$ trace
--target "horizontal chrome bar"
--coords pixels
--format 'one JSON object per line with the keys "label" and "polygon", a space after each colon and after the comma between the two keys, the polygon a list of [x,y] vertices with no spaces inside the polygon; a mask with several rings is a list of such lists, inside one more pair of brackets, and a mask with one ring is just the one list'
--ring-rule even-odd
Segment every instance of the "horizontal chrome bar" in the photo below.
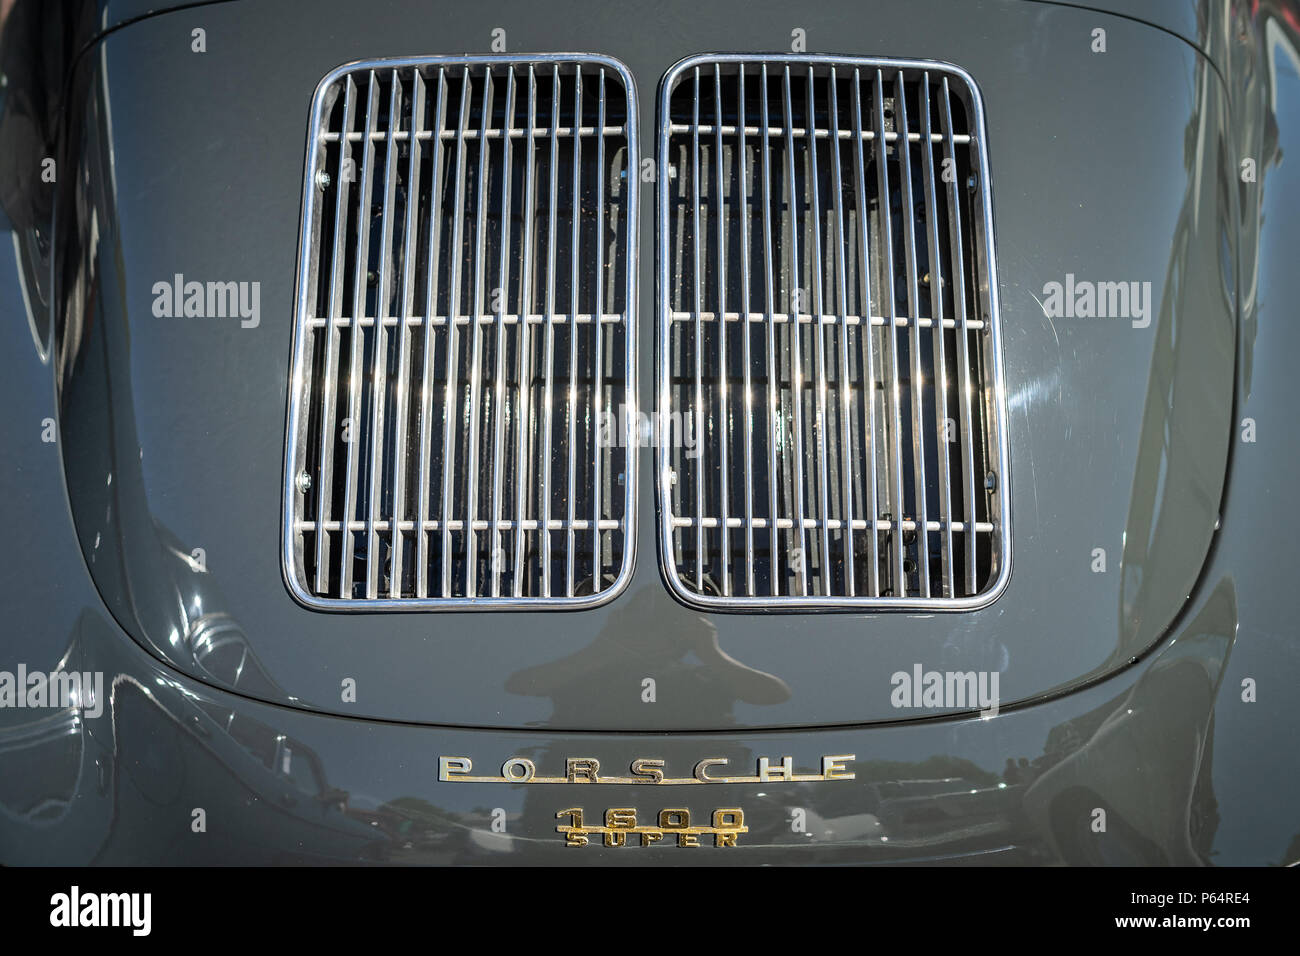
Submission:
{"label": "horizontal chrome bar", "polygon": [[[862,325],[863,316],[852,314],[839,315],[831,314],[813,315],[809,313],[798,313],[796,317],[799,324],[811,324],[816,321],[823,325],[831,326],[843,323],[853,326]],[[891,323],[898,327],[918,326],[922,328],[932,328],[936,324],[934,319],[924,317],[915,319],[903,315],[891,317],[872,315],[870,321],[872,326],[880,327]],[[762,324],[770,321],[777,324],[788,324],[791,320],[790,314],[782,312],[772,313],[750,312],[745,318],[751,323]],[[669,317],[674,322],[693,321],[698,317],[703,321],[717,321],[718,312],[705,310],[698,313],[691,311],[672,311]],[[981,320],[970,320],[960,327],[970,330],[981,330],[986,326]],[[737,312],[727,312],[722,315],[727,322],[739,322],[742,316]],[[945,319],[940,322],[943,328],[957,328],[959,323],[951,319]]]}
{"label": "horizontal chrome bar", "polygon": [[[555,128],[556,135],[567,138],[600,136],[613,137],[626,135],[627,129],[624,125],[600,126],[560,126]],[[527,138],[529,130],[516,128],[507,131],[499,129],[481,130],[467,130],[463,139],[471,142],[483,138],[490,140],[522,140]],[[444,140],[454,140],[458,138],[457,131],[444,129],[440,131],[428,130],[418,131],[415,136],[416,141],[428,141],[437,136]],[[321,142],[328,144],[336,143],[345,138],[351,142],[360,142],[367,136],[358,130],[344,136],[339,133],[321,133]],[[392,134],[393,141],[401,143],[409,141],[412,137],[408,131],[397,131]],[[543,137],[551,135],[551,129],[544,127],[534,129],[534,135]],[[386,135],[373,133],[369,137],[378,140],[387,139]]]}
{"label": "horizontal chrome bar", "polygon": [[[858,139],[869,142],[875,140],[877,135],[874,131],[865,130],[857,134],[848,130],[833,131],[822,129],[815,129],[812,134],[815,139],[828,140],[833,138],[843,141]],[[808,128],[796,126],[790,129],[778,126],[766,127],[748,125],[742,128],[746,135],[759,135],[766,130],[772,136],[789,135],[797,139],[808,137]],[[699,126],[700,135],[712,135],[719,132],[723,135],[737,136],[742,126],[724,124],[720,126],[704,123]],[[695,128],[692,124],[674,123],[671,127],[671,133],[691,133]],[[959,134],[951,139],[955,144],[964,145],[971,143],[969,135]],[[888,143],[895,143],[900,137],[900,133],[886,132],[883,138]],[[918,133],[908,133],[905,139],[918,143],[927,138]],[[932,143],[941,144],[945,142],[943,134],[932,134],[928,138]]]}

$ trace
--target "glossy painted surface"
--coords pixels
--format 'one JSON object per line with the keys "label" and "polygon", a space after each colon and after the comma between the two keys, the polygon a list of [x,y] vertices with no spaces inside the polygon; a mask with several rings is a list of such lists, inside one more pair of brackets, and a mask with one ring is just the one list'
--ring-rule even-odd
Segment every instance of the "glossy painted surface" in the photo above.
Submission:
{"label": "glossy painted surface", "polygon": [[[1219,573],[1178,637],[1147,661],[1087,690],[989,720],[923,721],[898,726],[780,733],[662,735],[471,731],[333,718],[259,703],[185,680],[125,639],[98,603],[84,575],[55,583],[30,564],[8,579],[52,608],[39,632],[51,656],[26,655],[32,666],[72,666],[106,673],[105,711],[98,719],[63,711],[60,733],[35,735],[31,712],[1,711],[0,753],[6,772],[0,807],[0,850],[6,863],[66,863],[370,861],[400,863],[683,863],[967,861],[986,863],[1276,863],[1297,860],[1295,813],[1300,781],[1284,739],[1296,705],[1278,690],[1299,675],[1294,650],[1278,653],[1277,618],[1259,617],[1250,632],[1241,628],[1244,595],[1230,573]],[[508,756],[526,756],[554,774],[567,756],[595,757],[610,772],[623,772],[635,756],[654,756],[685,772],[702,756],[728,757],[737,768],[789,754],[800,772],[814,769],[821,754],[856,754],[856,781],[771,786],[662,787],[453,784],[437,782],[438,756],[469,755],[482,773],[492,773]],[[582,806],[591,818],[616,805],[636,808],[643,818],[665,807],[685,806],[699,817],[722,805],[743,808],[750,831],[734,850],[653,848],[562,847],[555,813]],[[1270,661],[1269,696],[1249,711],[1237,697],[1250,662]],[[35,488],[6,476],[4,491],[40,505],[40,478],[56,489],[56,465],[51,459],[34,466]],[[77,559],[65,516],[45,553],[56,568]],[[3,397],[30,405],[38,375],[27,371]],[[1109,811],[1109,831],[1099,840],[1088,832],[1089,814],[1098,805]],[[190,830],[195,806],[206,811],[207,834]],[[806,810],[806,833],[791,830],[794,808]],[[492,812],[505,810],[505,833],[492,831]],[[31,520],[19,530],[44,535],[48,523]],[[1241,555],[1220,545],[1218,561]]]}
{"label": "glossy painted surface", "polygon": [[[1212,534],[1225,466],[1232,373],[1233,169],[1218,148],[1226,117],[1222,84],[1189,44],[1127,19],[1109,20],[1109,52],[1089,52],[1091,12],[1014,4],[945,7],[943,18],[905,4],[855,18],[807,18],[808,43],[868,53],[921,52],[965,67],[984,90],[1000,270],[1017,570],[998,603],[968,614],[712,615],[687,610],[670,597],[656,568],[648,461],[642,463],[637,570],[626,593],[605,608],[570,614],[331,615],[302,609],[284,590],[275,538],[304,140],[311,92],[323,74],[345,59],[436,51],[411,39],[422,5],[402,6],[302,45],[296,20],[278,4],[222,5],[156,17],[110,35],[85,67],[85,107],[71,117],[77,170],[67,203],[70,262],[65,311],[92,317],[68,336],[60,420],[73,455],[64,464],[84,553],[104,599],[126,630],[176,667],[213,679],[193,658],[194,621],[216,613],[244,634],[269,679],[246,693],[316,709],[405,720],[490,726],[660,730],[807,725],[897,719],[888,675],[914,667],[1000,671],[1003,702],[1022,701],[1080,684],[1132,659],[1159,637],[1190,594]],[[439,30],[438,49],[485,50],[497,21],[508,23],[511,50],[600,49],[627,62],[638,83],[644,141],[661,72],[684,54],[714,48],[768,49],[789,42],[777,9],[736,22],[715,6],[706,15],[687,6],[666,9],[649,37],[613,29],[617,14],[558,17],[522,7],[463,17]],[[179,274],[204,280],[260,282],[262,320],[255,329],[223,320],[159,319],[152,314],[153,284]],[[1152,282],[1151,324],[1050,318],[1043,312],[1041,288],[1074,272],[1082,279]],[[643,258],[640,291],[641,382],[651,381],[653,263]],[[642,200],[641,246],[652,249],[652,206]],[[208,30],[208,53],[190,52],[191,28]],[[1090,572],[1095,547],[1108,551],[1108,573]],[[356,704],[340,704],[343,679],[358,683]],[[658,682],[654,707],[639,699],[644,678]],[[344,23],[349,7],[317,14],[320,22]],[[206,571],[197,574],[189,557],[201,548]],[[93,299],[79,277],[97,273]]]}
{"label": "glossy painted surface", "polygon": [[[263,565],[275,567],[279,473],[259,458],[264,431],[283,432],[283,396],[258,376],[284,373],[291,302],[281,267],[297,254],[291,230],[302,147],[240,139],[222,88],[187,89],[188,111],[149,113],[172,95],[98,66],[145,110],[107,109],[99,83],[78,115],[86,166],[80,205],[63,208],[93,239],[60,275],[82,347],[46,355],[9,253],[0,256],[1,441],[18,466],[0,471],[7,546],[0,550],[0,668],[103,670],[104,714],[0,708],[0,863],[375,860],[394,862],[646,862],[639,849],[563,848],[555,813],[581,805],[593,819],[609,807],[744,808],[749,831],[736,850],[647,848],[654,862],[974,861],[1270,864],[1300,861],[1300,772],[1291,739],[1299,717],[1300,654],[1285,577],[1295,554],[1289,487],[1299,456],[1291,420],[1300,329],[1292,319],[1300,178],[1280,157],[1300,151],[1300,61],[1294,27],[1267,5],[1246,19],[1248,39],[1212,71],[1171,37],[1167,66],[1185,71],[1139,128],[1124,129],[1125,109],[1073,101],[1044,83],[1019,95],[1059,104],[1035,129],[1055,168],[1009,149],[1029,107],[999,113],[978,55],[979,35],[896,51],[888,31],[872,53],[926,53],[964,63],[987,95],[1012,410],[1018,569],[990,619],[820,615],[786,621],[694,615],[666,603],[654,563],[642,553],[631,592],[607,614],[479,616],[404,635],[395,618],[341,619],[308,613],[292,632],[279,628]],[[486,773],[514,754],[552,768],[566,756],[596,757],[613,773],[640,756],[686,769],[703,756],[792,758],[802,771],[826,754],[855,754],[856,781],[774,786],[594,788],[438,783],[438,755],[469,755]],[[888,672],[915,662],[947,667],[1006,656],[1004,699],[1042,693],[1054,674],[1117,670],[1090,686],[981,719],[915,719],[888,726]],[[1134,279],[1152,270],[1158,308],[1148,330],[1069,327],[1021,301],[1064,273]],[[149,284],[174,272],[263,282],[261,329],[147,328]],[[1227,497],[1209,495],[1225,450],[1209,435],[1229,413],[1211,400],[1233,338],[1202,318],[1241,289],[1234,420],[1254,419],[1257,442],[1233,441]],[[326,706],[346,668],[377,696],[337,711],[410,713],[420,720],[561,728],[471,730],[309,714],[303,704]],[[165,603],[200,598],[205,618],[186,640],[133,643],[118,625],[182,617]],[[1053,577],[1072,547],[1083,571],[1099,535],[1122,539],[1105,576]],[[271,89],[238,113],[245,132],[299,100]],[[1167,48],[1156,40],[1126,78],[1122,61],[1108,64],[1134,97]],[[1094,22],[1098,14],[1033,7],[1033,21],[1053,24],[1037,45],[1058,42],[1060,25]],[[166,61],[164,16],[119,31]],[[743,733],[727,725],[843,720],[856,726]],[[568,729],[637,727],[716,729],[696,734],[570,733]],[[1198,517],[1213,510],[1222,524],[1202,569]],[[260,63],[274,45],[240,33],[240,66]],[[660,696],[653,708],[639,702],[639,678],[658,665]],[[1008,14],[1005,63],[1034,56],[1035,43],[1017,45]],[[1112,825],[1101,838],[1087,828],[1093,808],[1106,807]],[[334,65],[357,38],[321,38]],[[664,34],[701,50],[694,21]],[[1258,159],[1258,183],[1236,179],[1240,156]],[[208,572],[195,577],[185,557],[205,546]],[[97,478],[114,496],[91,496],[99,455],[113,462]],[[62,420],[59,442],[40,441],[45,418]],[[207,810],[208,835],[191,832],[193,807]],[[615,13],[584,26],[622,34]],[[654,72],[646,53],[628,59],[639,77]],[[794,808],[807,810],[807,834],[791,830]],[[506,833],[491,832],[492,809],[505,810]],[[1043,126],[1076,131],[1054,147]],[[1056,208],[1064,191],[1088,208]]]}

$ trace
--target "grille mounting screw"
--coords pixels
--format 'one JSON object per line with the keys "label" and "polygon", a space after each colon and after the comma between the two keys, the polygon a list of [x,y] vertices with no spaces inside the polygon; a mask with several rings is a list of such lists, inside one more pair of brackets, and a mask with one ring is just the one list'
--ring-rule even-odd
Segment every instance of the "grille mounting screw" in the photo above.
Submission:
{"label": "grille mounting screw", "polygon": [[298,474],[296,480],[296,487],[300,493],[305,494],[310,490],[312,483],[310,475],[305,471]]}
{"label": "grille mounting screw", "polygon": [[315,178],[317,186],[322,190],[328,189],[332,182],[330,174],[325,170],[323,169],[318,171]]}

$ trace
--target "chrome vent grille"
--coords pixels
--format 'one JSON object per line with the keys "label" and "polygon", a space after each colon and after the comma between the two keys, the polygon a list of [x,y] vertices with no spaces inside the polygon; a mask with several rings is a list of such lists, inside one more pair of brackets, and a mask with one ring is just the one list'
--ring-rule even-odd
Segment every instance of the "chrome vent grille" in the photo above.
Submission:
{"label": "chrome vent grille", "polygon": [[350,609],[588,606],[606,601],[624,587],[632,565],[636,447],[601,433],[606,412],[635,407],[633,366],[636,184],[636,114],[630,74],[617,62],[596,56],[386,59],[343,66],[322,80],[312,107],[286,457],[284,551],[286,578],[297,599],[311,606]]}
{"label": "chrome vent grille", "polygon": [[657,462],[662,562],[670,585],[689,604],[737,608],[878,607],[973,608],[992,602],[1009,577],[1007,458],[990,201],[981,104],[974,82],[956,67],[930,62],[796,56],[717,56],[690,57],[665,76],[660,99],[658,410],[665,435],[678,425],[677,440],[661,441]]}

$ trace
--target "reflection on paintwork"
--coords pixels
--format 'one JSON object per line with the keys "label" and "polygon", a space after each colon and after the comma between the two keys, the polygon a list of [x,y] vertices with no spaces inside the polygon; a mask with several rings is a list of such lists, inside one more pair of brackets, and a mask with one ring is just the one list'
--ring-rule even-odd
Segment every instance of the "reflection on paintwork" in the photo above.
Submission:
{"label": "reflection on paintwork", "polygon": [[[645,706],[662,706],[684,714],[693,726],[710,727],[735,724],[732,706],[737,700],[761,706],[779,703],[791,697],[789,687],[777,676],[749,667],[720,648],[717,631],[708,616],[676,605],[662,608],[662,595],[644,587],[619,604],[591,645],[577,654],[513,674],[505,683],[507,692],[548,697],[554,702],[550,723],[560,727],[599,726],[610,709],[624,710],[640,698]],[[643,680],[654,680],[654,701],[644,701]],[[624,695],[590,692],[621,684],[627,685]]]}

